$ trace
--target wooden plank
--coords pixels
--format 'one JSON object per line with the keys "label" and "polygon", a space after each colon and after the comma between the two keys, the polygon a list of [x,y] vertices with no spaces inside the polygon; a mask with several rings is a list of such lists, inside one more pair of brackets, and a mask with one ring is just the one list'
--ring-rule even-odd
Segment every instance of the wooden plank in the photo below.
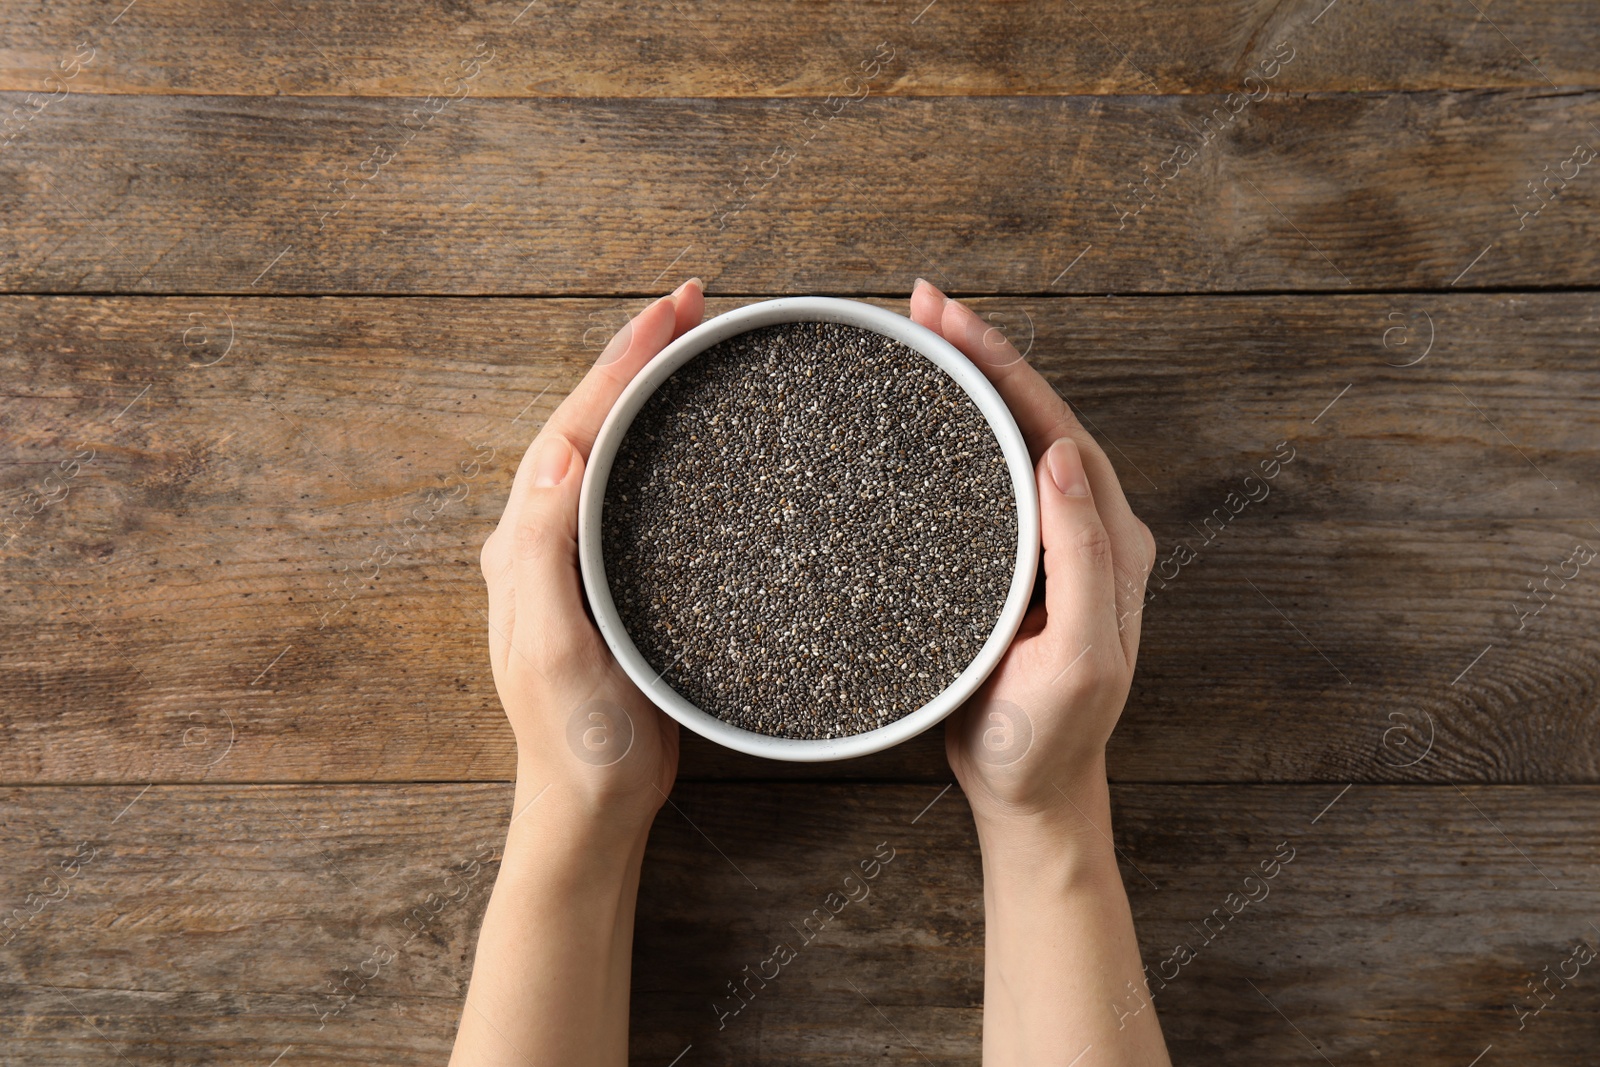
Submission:
{"label": "wooden plank", "polygon": [[816,119],[811,101],[465,100],[419,115],[412,100],[69,95],[29,122],[0,156],[0,224],[10,236],[0,289],[37,292],[597,294],[653,292],[667,276],[701,275],[722,293],[895,293],[923,273],[952,291],[1003,293],[1394,289],[1590,284],[1600,271],[1600,186],[1582,166],[1600,131],[1600,94],[1521,90],[1436,93],[1164,97],[866,99]]}
{"label": "wooden plank", "polygon": [[[12,298],[0,301],[8,396],[0,399],[0,513],[6,520],[0,587],[0,782],[85,782],[507,779],[515,761],[483,653],[478,547],[498,518],[521,449],[633,305],[626,301]],[[1134,695],[1112,747],[1112,774],[1125,780],[1600,781],[1596,571],[1569,561],[1577,543],[1600,547],[1600,370],[1594,363],[1600,301],[1592,292],[1500,295],[987,300],[977,305],[1018,341],[1099,432],[1162,549]],[[685,740],[685,777],[849,776],[948,780],[937,732],[877,757],[821,767],[774,764]],[[1295,455],[1272,482],[1244,482],[1282,443]]]}
{"label": "wooden plank", "polygon": [[1037,0],[1004,5],[814,3],[798,18],[793,6],[769,0],[657,6],[609,2],[557,5],[505,0],[449,10],[416,1],[334,11],[303,0],[247,9],[213,0],[186,0],[127,11],[80,2],[0,11],[0,88],[34,92],[82,40],[95,50],[72,84],[86,92],[412,96],[455,91],[460,59],[487,45],[471,91],[484,96],[817,96],[860,92],[848,79],[883,41],[894,59],[871,85],[872,92],[904,95],[1207,92],[1231,90],[1286,42],[1297,59],[1281,78],[1292,90],[1408,90],[1489,86],[1600,86],[1593,10],[1577,0],[1496,2],[1491,17],[1467,4],[1438,0],[1402,5],[1304,0],[1270,8],[1244,1],[1130,5],[1098,0],[1066,6]]}
{"label": "wooden plank", "polygon": [[[7,789],[0,829],[0,888],[9,909],[35,894],[54,897],[1,947],[0,1044],[8,1061],[53,1065],[231,1062],[442,1063],[453,1033],[510,798],[504,785],[377,786]],[[1317,1059],[1308,1041],[1335,1063],[1375,1060],[1459,1067],[1491,1045],[1501,1061],[1541,1066],[1582,1062],[1592,1039],[1600,987],[1584,969],[1519,1030],[1517,1009],[1539,1006],[1528,984],[1558,970],[1579,942],[1597,945],[1591,894],[1600,866],[1591,830],[1600,814],[1600,790],[1590,787],[1271,787],[1139,785],[1114,790],[1117,836],[1144,959],[1163,984],[1156,997],[1175,1062],[1296,1065]],[[937,799],[934,786],[706,785],[679,788],[675,799],[698,830],[669,808],[659,818],[646,859],[635,946],[633,1062],[664,1065],[691,1044],[695,1063],[973,1063],[978,1053],[982,970],[981,872],[970,818],[958,789]],[[783,941],[797,956],[737,1013],[722,1018],[712,1004]],[[822,923],[812,915],[861,861],[890,853],[866,896]],[[1180,966],[1168,962],[1180,944],[1194,955]]]}

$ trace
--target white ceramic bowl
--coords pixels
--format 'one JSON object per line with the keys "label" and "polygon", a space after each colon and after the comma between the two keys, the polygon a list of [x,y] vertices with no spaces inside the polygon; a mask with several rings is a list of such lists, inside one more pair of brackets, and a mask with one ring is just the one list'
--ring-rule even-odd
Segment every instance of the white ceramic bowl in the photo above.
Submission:
{"label": "white ceramic bowl", "polygon": [[[791,297],[756,303],[719,315],[678,338],[647,364],[623,391],[599,430],[581,487],[578,533],[580,565],[588,600],[601,634],[628,675],[658,706],[684,726],[727,747],[754,755],[789,761],[812,762],[850,758],[886,749],[918,734],[944,719],[973,693],[996,666],[1022,621],[1034,585],[1040,550],[1038,501],[1032,464],[1024,440],[1003,400],[978,368],[942,337],[898,314],[858,301],[817,297]],[[974,660],[948,687],[919,709],[883,727],[850,736],[816,740],[782,738],[744,730],[703,711],[681,695],[651,667],[630,638],[615,607],[605,575],[601,533],[604,493],[616,454],[631,423],[651,394],[678,368],[708,348],[735,335],[766,326],[797,321],[827,321],[869,329],[900,342],[934,362],[960,384],[986,417],[1000,444],[1011,475],[1017,514],[1016,570],[998,621]]]}

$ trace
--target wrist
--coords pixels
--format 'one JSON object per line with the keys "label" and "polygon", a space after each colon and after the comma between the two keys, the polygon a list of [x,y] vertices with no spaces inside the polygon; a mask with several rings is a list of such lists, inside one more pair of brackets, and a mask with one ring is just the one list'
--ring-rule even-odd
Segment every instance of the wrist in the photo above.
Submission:
{"label": "wrist", "polygon": [[575,831],[609,840],[632,839],[647,833],[657,811],[666,801],[656,775],[629,763],[597,765],[565,757],[565,753],[529,752],[519,744],[512,817],[514,824],[519,824],[519,816],[552,809],[559,810]]}
{"label": "wrist", "polygon": [[1048,785],[1046,802],[1024,808],[989,804],[973,806],[987,883],[1026,884],[1057,888],[1086,881],[1120,880],[1111,830],[1109,790],[1102,758],[1091,768]]}
{"label": "wrist", "polygon": [[505,848],[479,935],[468,1009],[452,1063],[487,1062],[487,1047],[510,1045],[524,1060],[555,1063],[621,1063],[625,1061],[631,955],[635,909],[648,825],[633,834],[618,832],[614,821],[595,819],[579,790],[567,781],[546,784],[524,776],[519,781]]}
{"label": "wrist", "polygon": [[516,785],[500,877],[516,884],[557,888],[583,884],[592,887],[635,881],[652,819],[598,810],[560,782],[541,783],[520,774]]}
{"label": "wrist", "polygon": [[962,781],[980,833],[998,839],[1013,837],[1025,838],[1041,834],[1093,835],[1095,829],[1109,833],[1109,792],[1103,750],[1079,766],[1065,769],[1055,764],[1048,768],[1031,768],[1018,781],[993,780],[994,775],[966,775]]}

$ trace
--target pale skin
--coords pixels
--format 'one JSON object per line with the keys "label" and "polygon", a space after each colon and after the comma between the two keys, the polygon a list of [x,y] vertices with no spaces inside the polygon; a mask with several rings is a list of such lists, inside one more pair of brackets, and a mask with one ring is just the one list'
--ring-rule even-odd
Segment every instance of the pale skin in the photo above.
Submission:
{"label": "pale skin", "polygon": [[[1146,987],[1132,920],[1112,843],[1104,748],[1126,700],[1136,659],[1144,584],[1155,557],[1154,539],[1129,508],[1110,462],[1063,401],[1001,334],[969,309],[920,279],[910,300],[911,318],[945,337],[985,373],[1010,407],[1031,451],[1040,498],[1046,600],[1030,612],[1000,665],[979,693],[947,722],[946,754],[972,809],[982,853],[986,930],[983,1062],[987,1067],[1162,1065],[1170,1063]],[[705,298],[696,279],[650,305],[623,328],[537,436],[519,466],[503,517],[483,547],[482,563],[489,594],[489,644],[496,686],[517,740],[518,764],[513,810],[500,870],[481,930],[469,991],[451,1062],[456,1067],[553,1063],[601,1067],[626,1065],[632,930],[647,831],[676,779],[679,729],[628,680],[585,613],[576,554],[577,503],[584,465],[604,417],[627,382],[671,340],[702,321]],[[575,718],[600,729],[600,754],[581,759],[570,740]],[[623,717],[632,730],[624,756],[605,748]]]}

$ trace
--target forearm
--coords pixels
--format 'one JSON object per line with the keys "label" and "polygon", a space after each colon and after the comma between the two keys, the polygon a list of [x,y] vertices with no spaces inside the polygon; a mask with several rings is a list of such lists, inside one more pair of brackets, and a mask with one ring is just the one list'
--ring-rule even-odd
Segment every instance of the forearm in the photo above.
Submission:
{"label": "forearm", "polygon": [[1058,819],[980,820],[987,925],[983,1057],[984,1067],[1033,1067],[1037,1065],[1161,1065],[1169,1062],[1153,1007],[1131,1011],[1145,1000],[1142,967],[1130,911],[1111,841],[1109,793],[1101,770],[1071,788]]}
{"label": "forearm", "polygon": [[467,1001],[451,1062],[454,1067],[531,1063],[615,1067],[626,1064],[632,935],[639,876],[648,826],[635,833],[598,827],[549,792],[535,800],[538,787],[519,780],[504,856],[480,933]]}

